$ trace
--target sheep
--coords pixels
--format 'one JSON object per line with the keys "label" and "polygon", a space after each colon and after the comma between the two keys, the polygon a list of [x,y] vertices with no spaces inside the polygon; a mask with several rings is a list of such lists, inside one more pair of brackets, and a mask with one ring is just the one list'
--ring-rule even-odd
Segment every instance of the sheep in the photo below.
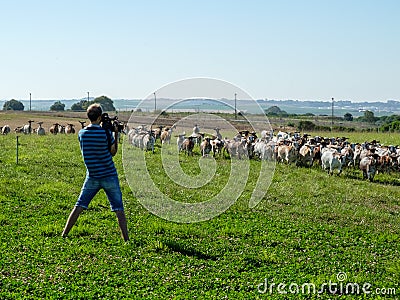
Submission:
{"label": "sheep", "polygon": [[32,128],[31,124],[35,121],[29,120],[28,122],[29,124],[24,125],[23,128],[23,133],[26,134],[31,134],[32,132]]}
{"label": "sheep", "polygon": [[272,161],[273,157],[273,153],[274,151],[273,147],[273,143],[267,143],[265,139],[262,138],[255,142],[254,149],[254,154],[258,155],[258,156],[261,160],[265,160]]}
{"label": "sheep", "polygon": [[192,135],[195,136],[199,134],[200,132],[200,128],[199,130],[198,124],[195,124],[193,128],[193,132]]}
{"label": "sheep", "polygon": [[37,131],[37,134],[40,135],[45,135],[45,130],[42,126],[43,122],[38,122],[39,126],[36,131]]}
{"label": "sheep", "polygon": [[67,124],[66,128],[65,129],[65,133],[68,134],[75,134],[75,131],[74,124]]}
{"label": "sheep", "polygon": [[194,137],[190,136],[184,140],[182,144],[182,151],[185,151],[186,154],[189,155],[193,156],[194,140],[193,142]]}
{"label": "sheep", "polygon": [[237,157],[240,159],[243,157],[248,157],[248,149],[247,140],[243,138],[239,141],[225,139],[225,149],[229,155],[233,158],[233,157]]}
{"label": "sheep", "polygon": [[23,127],[17,127],[14,129],[15,133],[23,133],[24,132]]}
{"label": "sheep", "polygon": [[79,121],[79,122],[81,125],[82,130],[85,126],[83,125],[87,122],[85,121]]}
{"label": "sheep", "polygon": [[216,138],[211,140],[210,139],[210,143],[212,148],[213,157],[217,156],[215,155],[217,154],[221,155],[224,145],[224,141],[222,139]]}
{"label": "sheep", "polygon": [[182,145],[185,139],[185,132],[182,132],[184,133],[178,135],[177,140],[177,147],[179,153],[182,149]]}
{"label": "sheep", "polygon": [[133,146],[137,147],[143,150],[144,148],[143,138],[147,133],[148,132],[140,129],[137,129],[143,127],[138,127],[138,128],[134,129],[131,129],[128,135],[128,137]]}
{"label": "sheep", "polygon": [[150,131],[144,135],[143,138],[143,146],[142,150],[151,150],[154,154],[154,147],[155,141],[154,132],[152,131]]}
{"label": "sheep", "polygon": [[212,148],[209,137],[207,137],[201,142],[200,147],[201,153],[203,157],[206,157],[211,152]]}
{"label": "sheep", "polygon": [[65,134],[66,133],[65,130],[65,126],[60,124],[59,125],[59,133],[61,134]]}
{"label": "sheep", "polygon": [[54,124],[50,127],[49,132],[55,135],[59,132],[59,128],[60,124],[56,123]]}
{"label": "sheep", "polygon": [[216,132],[216,138],[220,140],[222,140],[222,136],[220,132],[220,128],[216,127],[218,128],[214,128],[214,129]]}
{"label": "sheep", "polygon": [[160,137],[162,144],[166,143],[170,144],[170,141],[173,131],[176,127],[176,125],[174,125],[170,127],[172,128],[164,128],[164,131],[162,132]]}
{"label": "sheep", "polygon": [[165,127],[163,126],[159,125],[161,126],[159,126],[155,129],[154,130],[155,142],[157,139],[158,137],[161,141],[161,137],[162,129]]}
{"label": "sheep", "polygon": [[5,135],[9,133],[10,133],[11,130],[9,125],[6,125],[1,128],[1,132],[4,136]]}
{"label": "sheep", "polygon": [[154,146],[155,142],[154,131],[150,130],[144,130],[142,129],[146,126],[138,126],[140,127],[134,129],[130,129],[128,133],[128,140],[132,145],[141,149],[142,150],[151,150],[154,154]]}

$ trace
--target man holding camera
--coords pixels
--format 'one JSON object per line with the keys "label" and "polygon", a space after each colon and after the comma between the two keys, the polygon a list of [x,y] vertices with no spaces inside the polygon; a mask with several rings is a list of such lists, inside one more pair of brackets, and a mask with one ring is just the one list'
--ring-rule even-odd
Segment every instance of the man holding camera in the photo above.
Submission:
{"label": "man holding camera", "polygon": [[101,188],[104,190],[110,203],[111,210],[115,212],[117,217],[122,236],[125,241],[129,241],[126,219],[122,199],[122,195],[119,183],[118,176],[112,157],[117,153],[118,147],[118,122],[115,121],[112,127],[114,134],[114,138],[107,128],[103,128],[100,124],[102,121],[102,107],[98,104],[91,104],[87,110],[87,115],[90,121],[90,125],[80,130],[78,136],[82,155],[87,171],[86,177],[79,198],[70,214],[62,234],[63,237],[66,237],[83,210],[88,208],[90,202]]}

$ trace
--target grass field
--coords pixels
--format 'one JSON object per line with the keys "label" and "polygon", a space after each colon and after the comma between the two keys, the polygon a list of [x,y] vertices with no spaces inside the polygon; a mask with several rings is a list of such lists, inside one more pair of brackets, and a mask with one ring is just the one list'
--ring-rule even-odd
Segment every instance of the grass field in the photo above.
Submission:
{"label": "grass field", "polygon": [[[54,298],[82,299],[93,298],[116,299],[130,298],[137,299],[266,299],[309,298],[328,299],[342,297],[353,299],[399,298],[400,290],[400,175],[377,174],[374,184],[363,180],[360,171],[345,171],[341,177],[329,176],[318,167],[307,169],[284,165],[277,165],[271,186],[260,204],[252,209],[247,206],[261,162],[251,161],[250,178],[239,200],[223,214],[208,221],[191,224],[178,224],[161,219],[151,214],[137,202],[125,179],[121,152],[115,157],[122,188],[131,240],[125,244],[120,236],[115,216],[110,212],[105,194],[100,192],[65,240],[59,236],[79,193],[85,174],[76,135],[38,136],[21,135],[19,149],[19,165],[15,164],[16,136],[12,134],[0,137],[0,231],[0,299],[31,298],[35,299]],[[201,201],[201,194],[211,190],[209,186],[200,192],[177,188],[166,188],[167,179],[160,165],[160,148],[156,148],[156,154],[146,153],[146,162],[154,182],[169,196],[181,200]],[[199,156],[187,157],[181,155],[181,166],[188,173],[196,174]],[[229,161],[222,159],[216,163],[222,167],[214,189],[221,189],[228,176],[223,166],[229,167]],[[345,295],[345,286],[353,283],[360,285],[360,294]],[[316,286],[316,293],[301,292],[305,283]],[[396,136],[386,137],[388,143],[400,144]],[[279,294],[278,284],[288,294]],[[370,294],[364,294],[361,288],[364,284]],[[376,138],[372,136],[361,136],[359,140]],[[329,290],[327,283],[338,283]]]}

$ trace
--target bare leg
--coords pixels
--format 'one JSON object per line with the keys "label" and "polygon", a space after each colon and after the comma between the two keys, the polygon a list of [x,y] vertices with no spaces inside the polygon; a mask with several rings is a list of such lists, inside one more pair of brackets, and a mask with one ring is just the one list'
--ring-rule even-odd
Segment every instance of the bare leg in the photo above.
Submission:
{"label": "bare leg", "polygon": [[115,211],[118,221],[119,226],[121,231],[121,234],[125,242],[129,240],[128,232],[127,227],[127,223],[124,211],[122,210],[117,210],[119,211]]}
{"label": "bare leg", "polygon": [[71,211],[71,212],[68,219],[64,229],[62,233],[62,237],[66,237],[73,226],[78,218],[80,214],[84,209],[83,207],[77,206]]}

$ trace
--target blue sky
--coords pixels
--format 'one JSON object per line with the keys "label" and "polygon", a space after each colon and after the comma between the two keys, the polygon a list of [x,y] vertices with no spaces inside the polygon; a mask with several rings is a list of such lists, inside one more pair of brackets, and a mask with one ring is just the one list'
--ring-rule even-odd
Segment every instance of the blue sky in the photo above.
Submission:
{"label": "blue sky", "polygon": [[400,100],[400,1],[350,1],[207,1],[46,1],[1,1],[0,8],[0,100],[28,99],[30,92],[35,99],[64,99],[85,97],[88,90],[92,96],[106,95],[112,98],[144,98],[164,85],[177,80],[194,77],[209,77],[225,80],[243,89],[256,99],[330,100],[333,96],[336,100],[373,101]]}

